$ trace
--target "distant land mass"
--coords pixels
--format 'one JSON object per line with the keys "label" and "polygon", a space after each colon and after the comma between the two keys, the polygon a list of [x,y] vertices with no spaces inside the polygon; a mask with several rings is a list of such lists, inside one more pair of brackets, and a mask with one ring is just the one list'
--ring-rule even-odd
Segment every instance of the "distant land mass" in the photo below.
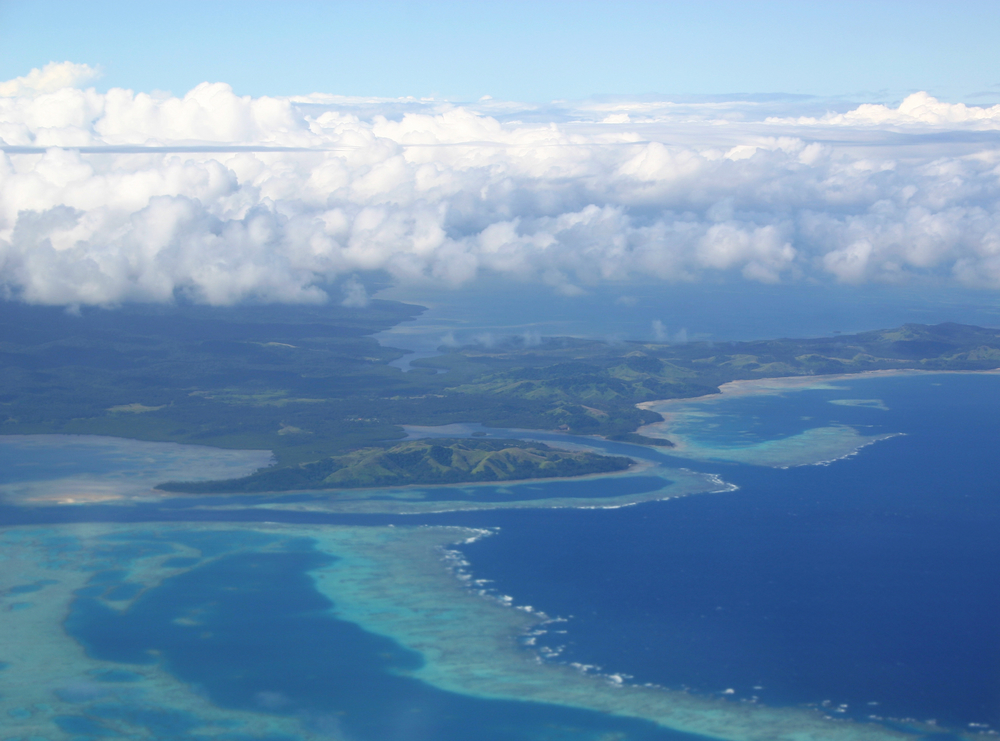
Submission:
{"label": "distant land mass", "polygon": [[633,462],[630,458],[554,449],[543,443],[498,439],[422,439],[400,443],[387,448],[365,448],[316,462],[265,470],[244,478],[209,482],[169,482],[158,486],[160,490],[185,493],[256,492],[302,489],[327,489],[394,486],[413,484],[444,484],[511,481],[542,478],[567,477],[626,470]]}
{"label": "distant land mass", "polygon": [[[404,425],[439,425],[474,422],[491,427],[555,430],[646,445],[670,446],[670,442],[637,434],[639,426],[662,420],[658,413],[635,406],[642,402],[717,393],[720,385],[734,380],[850,373],[878,370],[985,370],[1000,367],[1000,330],[955,324],[920,325],[831,337],[740,342],[619,342],[553,337],[531,345],[518,338],[488,346],[442,347],[440,356],[414,361],[410,372],[388,365],[406,352],[379,344],[371,335],[419,315],[423,307],[373,299],[364,309],[330,305],[244,305],[232,307],[127,305],[116,309],[83,307],[77,312],[7,301],[0,304],[0,434],[100,434],[134,439],[273,451],[277,464],[240,484],[239,491],[285,490],[321,486],[351,487],[484,481],[488,470],[500,475],[500,459],[524,458],[517,477],[563,476],[607,470],[597,456],[507,445],[506,451],[449,445],[401,443]],[[230,491],[235,483],[197,484],[199,490]],[[443,449],[452,453],[452,463],[432,464]],[[411,454],[412,466],[390,464]],[[479,468],[478,454],[496,461]]]}

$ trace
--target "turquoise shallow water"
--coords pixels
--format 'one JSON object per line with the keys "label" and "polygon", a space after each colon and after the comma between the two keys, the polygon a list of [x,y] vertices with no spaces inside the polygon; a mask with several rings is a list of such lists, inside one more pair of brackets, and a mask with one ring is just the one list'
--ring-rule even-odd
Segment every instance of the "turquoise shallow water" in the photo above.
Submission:
{"label": "turquoise shallow water", "polygon": [[239,470],[267,465],[272,460],[269,451],[224,450],[171,443],[154,443],[91,435],[0,435],[0,484],[34,481],[48,481],[69,476],[92,475],[106,478],[111,475],[146,478],[157,481],[168,471],[176,469],[201,478],[228,470]]}
{"label": "turquoise shallow water", "polygon": [[[100,571],[79,591],[66,623],[67,631],[86,646],[91,656],[127,666],[162,662],[171,673],[204,691],[213,702],[223,707],[297,717],[309,731],[354,739],[402,741],[467,739],[472,728],[477,739],[634,739],[638,741],[679,741],[696,737],[660,729],[652,723],[540,703],[487,700],[444,691],[405,675],[423,665],[421,655],[332,615],[333,605],[317,592],[307,572],[329,564],[336,558],[316,551],[308,539],[286,539],[246,536],[237,540],[225,531],[198,533],[197,538],[136,533],[108,539],[106,559],[126,561],[179,541],[216,557],[163,583],[120,612],[107,605],[124,586],[122,570]],[[76,715],[62,717],[63,728],[87,735],[109,735],[107,721],[129,716],[137,726],[175,738],[194,738],[203,723],[185,713],[140,712],[121,702],[89,703]]]}

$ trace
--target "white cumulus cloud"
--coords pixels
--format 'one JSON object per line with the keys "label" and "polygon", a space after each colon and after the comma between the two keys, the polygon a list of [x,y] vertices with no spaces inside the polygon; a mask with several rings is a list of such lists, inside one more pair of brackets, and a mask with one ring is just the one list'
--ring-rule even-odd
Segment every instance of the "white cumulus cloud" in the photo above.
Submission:
{"label": "white cumulus cloud", "polygon": [[78,87],[99,77],[100,70],[85,64],[77,64],[68,61],[60,63],[51,62],[41,68],[34,69],[24,76],[0,83],[0,97],[32,96],[44,93],[49,93],[68,88]]}
{"label": "white cumulus cloud", "polygon": [[[339,281],[345,306],[363,306],[369,298],[355,274],[383,270],[398,281],[444,287],[466,284],[485,274],[507,276],[572,296],[600,282],[651,276],[667,282],[723,277],[758,282],[940,280],[1000,289],[1000,140],[951,135],[994,126],[999,110],[942,103],[924,94],[911,96],[897,108],[869,105],[826,116],[772,116],[754,103],[617,101],[544,108],[487,100],[465,106],[429,101],[343,98],[331,95],[253,98],[236,94],[224,83],[203,83],[182,96],[83,88],[97,73],[90,67],[62,62],[0,85],[0,289],[9,297],[49,304],[112,304],[124,301],[170,301],[179,296],[206,303],[329,300],[319,286]],[[911,136],[899,127],[915,121],[922,128]]]}
{"label": "white cumulus cloud", "polygon": [[[976,128],[993,129],[1000,128],[1000,104],[990,107],[968,106],[961,103],[953,104],[940,101],[925,92],[918,92],[908,96],[895,108],[879,104],[864,104],[849,112],[836,114],[831,113],[821,117],[799,117],[793,121],[801,125],[874,126],[897,125],[929,125],[933,126],[970,125]],[[771,118],[772,123],[783,122],[778,118]]]}

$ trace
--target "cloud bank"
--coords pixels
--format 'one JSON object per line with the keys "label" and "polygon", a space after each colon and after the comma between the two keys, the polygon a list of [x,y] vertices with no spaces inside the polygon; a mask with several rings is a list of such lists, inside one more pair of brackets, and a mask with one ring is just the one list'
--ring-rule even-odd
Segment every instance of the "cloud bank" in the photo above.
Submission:
{"label": "cloud bank", "polygon": [[1000,290],[1000,109],[947,104],[917,93],[895,108],[869,104],[818,115],[794,115],[796,100],[597,100],[542,108],[487,100],[465,107],[434,101],[343,98],[324,94],[292,98],[240,97],[223,83],[204,83],[182,96],[82,88],[98,71],[67,61],[0,84],[0,291],[24,301],[68,305],[187,299],[214,304],[259,301],[325,301],[320,285],[348,278],[344,304],[363,306],[368,296],[352,274],[384,270],[398,281],[440,287],[463,285],[488,272],[542,284],[569,295],[598,283],[646,276],[668,281],[735,279],[768,283],[792,281],[847,282],[934,280]]}

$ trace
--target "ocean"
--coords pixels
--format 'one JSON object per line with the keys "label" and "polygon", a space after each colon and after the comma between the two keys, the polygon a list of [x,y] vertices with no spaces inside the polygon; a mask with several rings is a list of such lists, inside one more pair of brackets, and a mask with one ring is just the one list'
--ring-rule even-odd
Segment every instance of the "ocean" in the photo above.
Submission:
{"label": "ocean", "polygon": [[[575,664],[634,685],[654,685],[728,703],[786,708],[815,707],[830,717],[872,722],[935,739],[1000,726],[1000,537],[1000,489],[995,458],[1000,440],[1000,377],[982,374],[921,374],[841,379],[812,388],[677,404],[674,431],[688,451],[712,453],[688,459],[642,448],[642,455],[719,476],[736,489],[607,509],[521,509],[406,516],[358,516],[243,508],[224,510],[194,509],[190,499],[134,506],[3,507],[3,523],[145,521],[335,523],[356,525],[456,525],[490,529],[493,534],[459,546],[467,573],[489,592],[563,620],[544,625],[519,651],[537,651],[544,665]],[[185,569],[149,588],[129,587],[120,566],[154,546],[134,535],[75,596],[65,628],[96,659],[127,670],[153,661],[221,707],[299,718],[308,731],[364,739],[685,738],[643,721],[545,703],[493,699],[434,687],[417,679],[425,657],[392,639],[336,617],[337,604],[317,592],[306,573],[336,559],[302,538],[243,552],[231,533],[214,544],[187,544],[213,560],[184,562]],[[816,428],[853,427],[873,442],[839,459],[783,468],[746,463],[758,448]],[[129,712],[127,704],[91,702],[63,723],[68,728],[100,727]],[[201,720],[174,714],[177,738],[199,737]],[[200,632],[191,633],[184,621],[196,613]],[[606,443],[608,452],[622,453],[631,446]],[[532,482],[531,487],[567,486],[565,482]]]}
{"label": "ocean", "polygon": [[[719,473],[739,490],[610,510],[498,512],[474,520],[501,527],[498,535],[463,547],[476,578],[491,579],[493,588],[569,621],[539,640],[558,660],[590,664],[646,682],[779,706],[813,704],[847,716],[930,720],[951,728],[1000,723],[1000,537],[1000,477],[1000,377],[950,374],[836,381],[837,390],[796,391],[780,396],[741,397],[718,404],[717,427],[702,430],[701,438],[716,445],[793,434],[811,425],[836,421],[870,431],[904,433],[829,464],[776,469],[736,464],[687,464]],[[829,404],[832,398],[881,399],[885,409]]]}

